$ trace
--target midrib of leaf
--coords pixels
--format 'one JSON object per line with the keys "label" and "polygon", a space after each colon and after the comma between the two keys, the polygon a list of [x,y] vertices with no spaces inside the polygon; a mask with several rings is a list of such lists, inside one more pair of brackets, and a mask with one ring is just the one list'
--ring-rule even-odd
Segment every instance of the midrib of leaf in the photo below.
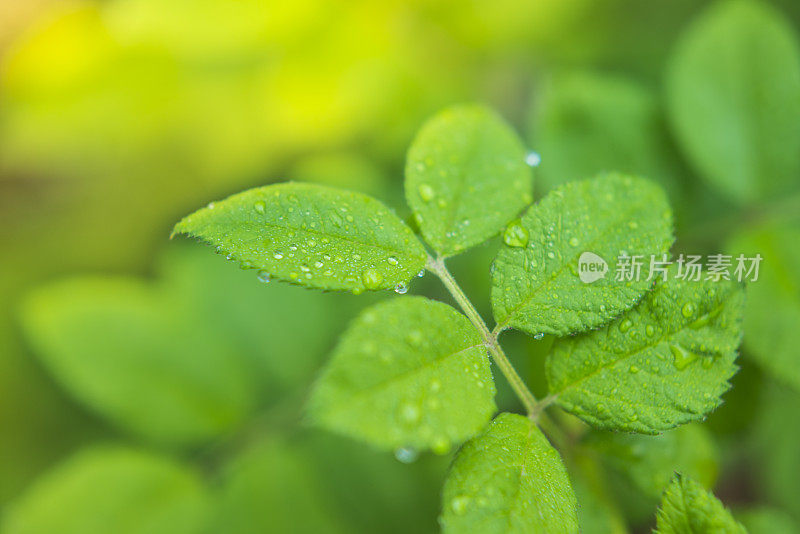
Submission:
{"label": "midrib of leaf", "polygon": [[[523,458],[520,467],[519,482],[515,490],[513,499],[512,500],[513,504],[507,518],[507,524],[510,531],[512,525],[511,521],[513,512],[518,508],[521,502],[520,495],[521,493],[522,479],[526,469],[526,464],[528,460],[528,456],[523,451]],[[533,428],[529,427],[524,443],[528,443],[530,440],[533,432]],[[538,513],[539,517],[542,517],[541,509],[537,500],[535,500],[534,505]]]}
{"label": "midrib of leaf", "polygon": [[[393,253],[404,252],[410,249],[401,248],[397,250],[374,242],[360,241],[351,236],[325,232],[318,230],[289,225],[282,225],[272,222],[265,221],[262,223],[253,223],[256,227],[260,225],[281,229],[288,229],[303,233],[333,238],[363,246],[379,249],[386,252]],[[229,238],[232,234],[229,232],[224,235]],[[412,237],[417,238],[412,235]]]}
{"label": "midrib of leaf", "polygon": [[[505,328],[509,322],[520,309],[528,305],[531,300],[538,294],[539,290],[543,288],[561,274],[571,262],[576,260],[580,254],[576,253],[570,257],[570,261],[564,261],[560,267],[549,277],[541,284],[536,288],[508,313],[505,319],[497,324],[496,330],[501,330]],[[596,244],[600,240],[606,237],[608,233],[617,227],[617,225],[625,220],[633,213],[634,209],[631,209],[625,212],[625,216],[614,220],[614,224],[610,225],[587,243],[584,249],[590,248]],[[559,220],[563,219],[563,203],[559,215]],[[559,224],[559,241],[561,238],[562,224]],[[560,255],[563,259],[563,254],[559,252]]]}
{"label": "midrib of leaf", "polygon": [[473,166],[466,164],[471,164],[475,157],[475,148],[477,144],[476,137],[485,135],[483,131],[479,131],[478,136],[471,136],[469,144],[468,156],[457,177],[459,186],[453,199],[453,206],[448,210],[447,225],[444,227],[447,234],[447,229],[454,228],[463,198],[463,191],[465,187],[466,177],[467,173],[462,170]]}
{"label": "midrib of leaf", "polygon": [[410,369],[398,375],[393,375],[386,379],[358,391],[353,394],[348,396],[346,400],[338,402],[333,405],[329,404],[324,411],[329,412],[335,412],[343,410],[352,403],[366,395],[374,392],[374,390],[388,387],[397,382],[401,382],[413,375],[434,369],[464,352],[485,345],[482,343],[478,343],[427,362],[421,366]]}
{"label": "midrib of leaf", "polygon": [[[671,340],[673,336],[685,329],[689,325],[684,325],[684,327],[676,330],[668,331],[659,338],[645,345],[634,352],[621,355],[621,357],[597,368],[588,374],[568,384],[556,392],[549,395],[555,400],[560,395],[566,391],[575,387],[580,383],[593,377],[602,371],[612,367],[621,362],[629,359],[649,349],[655,348],[663,342]],[[703,315],[699,317],[694,322],[719,312],[731,297],[733,293],[720,303],[720,305]],[[573,343],[571,350],[574,351],[577,344]]]}

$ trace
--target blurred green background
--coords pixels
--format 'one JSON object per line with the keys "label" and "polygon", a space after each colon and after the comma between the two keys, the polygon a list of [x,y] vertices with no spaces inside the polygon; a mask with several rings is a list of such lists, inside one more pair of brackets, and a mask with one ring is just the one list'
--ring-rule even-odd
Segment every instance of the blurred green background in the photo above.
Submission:
{"label": "blurred green background", "polygon": [[[382,1],[144,0],[0,0],[0,526],[5,533],[436,532],[440,489],[449,458],[423,455],[410,465],[303,424],[302,401],[338,334],[359,308],[387,295],[327,295],[259,281],[197,244],[167,238],[176,220],[207,202],[252,186],[288,179],[322,182],[373,194],[407,216],[401,193],[404,152],[424,118],[453,102],[480,101],[497,109],[543,159],[535,173],[537,198],[556,185],[607,170],[639,173],[663,184],[676,212],[679,252],[757,251],[765,257],[761,281],[751,289],[742,366],[724,406],[686,440],[702,452],[679,460],[759,532],[793,531],[800,516],[800,200],[800,54],[796,53],[800,6],[795,0],[715,4],[693,0]],[[584,505],[585,532],[648,528],[660,490],[656,482],[624,475],[610,460],[598,478],[579,468],[578,496],[596,504],[611,486],[619,518]],[[488,318],[488,268],[497,244],[489,243],[453,261],[454,272]],[[684,438],[671,434],[608,446],[630,463],[673,453]],[[508,336],[513,359],[542,394],[541,362],[548,341]],[[415,282],[410,291],[448,300],[426,277]],[[518,408],[501,383],[500,406]]]}

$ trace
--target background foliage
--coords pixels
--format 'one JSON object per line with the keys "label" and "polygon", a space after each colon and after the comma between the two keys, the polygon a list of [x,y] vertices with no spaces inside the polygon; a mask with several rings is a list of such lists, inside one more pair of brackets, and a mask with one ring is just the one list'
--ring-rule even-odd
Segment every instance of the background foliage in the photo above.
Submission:
{"label": "background foliage", "polygon": [[[104,2],[41,0],[0,4],[0,378],[0,532],[101,532],[111,522],[119,532],[255,532],[266,530],[308,532],[434,532],[448,455],[394,458],[304,425],[302,408],[310,384],[350,316],[386,295],[325,295],[275,283],[260,285],[252,271],[239,272],[197,244],[166,241],[173,222],[212,198],[279,180],[296,179],[361,190],[402,211],[404,155],[422,121],[436,110],[464,100],[486,102],[514,125],[543,160],[535,172],[535,199],[556,185],[608,170],[645,175],[666,187],[676,215],[676,252],[763,254],[762,278],[749,289],[741,372],[708,422],[651,437],[590,432],[600,456],[569,464],[584,532],[621,532],[650,527],[654,508],[676,468],[715,493],[752,532],[795,532],[800,518],[800,343],[796,343],[800,308],[800,198],[800,8],[791,0],[727,2],[603,0],[500,2],[300,2],[108,0]],[[452,261],[452,268],[488,318],[489,264],[498,246],[494,241]],[[534,339],[520,334],[505,340],[534,390],[544,391],[543,362],[553,338]],[[445,299],[428,277],[414,281],[410,291]],[[516,410],[516,401],[498,380],[500,409]]]}

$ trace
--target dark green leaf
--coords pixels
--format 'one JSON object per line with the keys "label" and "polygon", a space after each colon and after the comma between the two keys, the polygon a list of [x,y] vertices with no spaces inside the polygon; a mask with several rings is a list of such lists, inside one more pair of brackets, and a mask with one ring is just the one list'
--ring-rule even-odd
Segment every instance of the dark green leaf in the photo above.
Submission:
{"label": "dark green leaf", "polygon": [[800,172],[800,52],[794,31],[783,17],[765,2],[736,0],[716,3],[691,26],[678,43],[667,76],[667,94],[671,121],[678,140],[692,164],[704,179],[734,200],[744,202],[777,195],[789,189],[796,189]]}

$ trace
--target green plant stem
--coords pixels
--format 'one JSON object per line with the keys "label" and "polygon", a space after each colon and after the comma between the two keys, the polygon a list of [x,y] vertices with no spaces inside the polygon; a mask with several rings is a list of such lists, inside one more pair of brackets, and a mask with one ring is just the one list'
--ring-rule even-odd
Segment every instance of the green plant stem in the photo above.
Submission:
{"label": "green plant stem", "polygon": [[485,345],[499,368],[524,406],[529,416],[539,415],[536,410],[537,400],[527,387],[505,354],[498,342],[497,336],[491,332],[484,321],[446,267],[443,259],[439,258],[435,259],[429,256],[426,268],[439,278],[464,312],[465,314],[481,333],[484,339]]}

